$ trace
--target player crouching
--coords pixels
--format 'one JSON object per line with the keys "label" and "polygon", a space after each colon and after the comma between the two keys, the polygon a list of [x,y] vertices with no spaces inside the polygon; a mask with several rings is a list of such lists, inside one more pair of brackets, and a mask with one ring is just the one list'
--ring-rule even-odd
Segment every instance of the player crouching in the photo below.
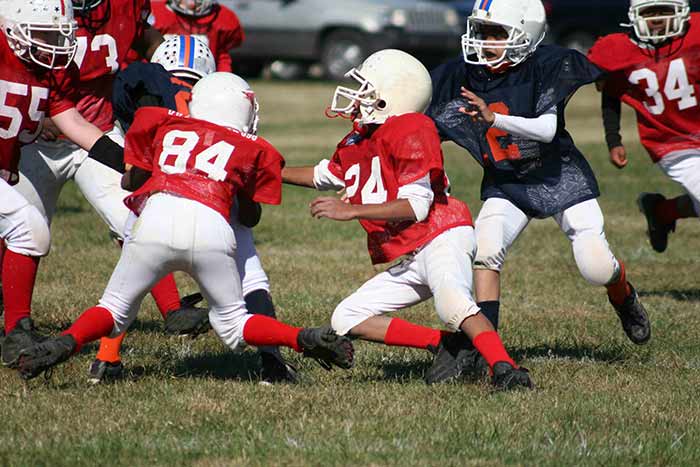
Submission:
{"label": "player crouching", "polygon": [[[437,129],[430,119],[421,114],[431,101],[431,79],[425,67],[411,55],[397,50],[383,50],[367,58],[359,69],[353,69],[346,75],[359,82],[359,89],[337,87],[330,111],[353,118],[355,127],[340,143],[331,160],[324,160],[314,167],[284,168],[283,182],[324,190],[346,189],[347,203],[335,197],[320,197],[310,205],[313,217],[344,221],[358,219],[367,232],[369,251],[373,264],[389,263],[406,254],[404,261],[371,279],[337,306],[332,316],[332,326],[336,333],[391,345],[428,349],[440,348],[434,369],[439,374],[427,375],[428,382],[437,382],[456,372],[445,365],[455,365],[460,352],[466,349],[468,337],[486,360],[493,373],[493,384],[502,389],[533,387],[527,370],[518,367],[505,350],[499,336],[472,299],[472,262],[475,252],[475,241],[470,212],[466,204],[446,195],[447,181]],[[432,296],[439,317],[454,333],[442,332],[383,315],[425,301]]]}
{"label": "player crouching", "polygon": [[233,350],[245,345],[264,346],[276,345],[289,347],[319,361],[328,370],[333,365],[349,369],[353,363],[353,346],[347,338],[336,335],[329,327],[304,329],[290,326],[266,316],[249,314],[246,309],[235,259],[236,243],[229,219],[233,198],[240,189],[256,202],[279,204],[281,197],[281,170],[285,160],[269,143],[253,134],[257,117],[257,105],[253,92],[244,80],[230,73],[214,73],[200,80],[193,88],[189,109],[191,118],[163,108],[145,107],[137,110],[133,124],[126,136],[125,155],[127,170],[122,181],[125,189],[137,190],[124,201],[138,217],[125,243],[120,259],[98,306],[86,310],[66,332],[20,352],[19,369],[22,378],[29,379],[66,360],[85,344],[108,335],[115,336],[125,331],[134,319],[145,294],[162,276],[175,271],[184,271],[194,278],[210,306],[209,322],[223,342]]}

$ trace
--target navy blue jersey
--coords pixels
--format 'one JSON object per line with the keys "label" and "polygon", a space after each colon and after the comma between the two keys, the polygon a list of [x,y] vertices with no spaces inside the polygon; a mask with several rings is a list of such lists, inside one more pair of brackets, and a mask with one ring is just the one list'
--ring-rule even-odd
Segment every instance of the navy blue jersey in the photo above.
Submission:
{"label": "navy blue jersey", "polygon": [[159,64],[154,63],[134,62],[118,74],[114,81],[112,98],[115,116],[126,133],[133,120],[134,115],[137,109],[143,106],[149,106],[164,107],[184,114],[188,114],[187,104],[190,97],[191,85],[173,76]]}
{"label": "navy blue jersey", "polygon": [[[529,216],[541,218],[548,217],[579,203],[599,196],[599,189],[592,170],[565,128],[565,107],[570,96],[580,87],[598,79],[603,73],[578,52],[556,46],[542,46],[526,61],[504,73],[491,73],[486,67],[466,64],[461,58],[440,66],[431,73],[433,84],[433,99],[427,113],[435,122],[443,139],[453,141],[467,150],[484,169],[481,196],[482,200],[495,197],[508,199]],[[462,85],[476,94],[496,113],[535,119],[556,106],[559,128],[552,143],[542,143],[506,133],[483,122],[477,122],[457,109],[470,106],[460,93]]]}

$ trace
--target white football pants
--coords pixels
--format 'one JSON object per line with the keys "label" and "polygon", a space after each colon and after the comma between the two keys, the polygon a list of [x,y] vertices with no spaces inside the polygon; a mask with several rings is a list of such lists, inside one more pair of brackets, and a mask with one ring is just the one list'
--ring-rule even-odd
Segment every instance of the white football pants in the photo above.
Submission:
{"label": "white football pants", "polygon": [[152,196],[131,229],[120,258],[99,304],[111,312],[115,322],[112,337],[125,331],[134,320],[144,296],[166,274],[176,271],[186,272],[197,282],[210,307],[209,319],[213,329],[228,347],[235,349],[243,345],[243,328],[249,316],[244,302],[240,278],[236,263],[236,240],[231,226],[219,213],[201,203],[185,198],[160,193]]}
{"label": "white football pants", "polygon": [[[620,269],[619,263],[610,249],[604,233],[604,217],[597,201],[593,199],[575,205],[553,216],[554,219],[572,243],[574,257],[581,275],[591,284],[601,286],[607,285],[616,279]],[[477,253],[474,265],[476,269],[501,271],[508,251],[514,242],[529,223],[531,219],[511,202],[500,198],[490,198],[484,202],[475,224],[477,244]]]}
{"label": "white football pants", "polygon": [[451,229],[444,232],[416,252],[398,264],[375,276],[337,306],[331,318],[331,324],[337,334],[345,335],[354,327],[372,317],[400,310],[434,297],[436,310],[440,318],[451,330],[456,331],[464,320],[480,311],[472,297],[472,262],[475,252],[474,228],[465,226]]}
{"label": "white football pants", "polygon": [[46,221],[39,211],[33,206],[17,191],[4,180],[0,178],[0,236],[5,242],[8,249],[16,253],[29,256],[40,257],[48,254],[50,245],[50,232]]}
{"label": "white football pants", "polygon": [[695,212],[700,217],[700,151],[678,151],[667,155],[656,164],[669,178],[681,185],[693,201]]}

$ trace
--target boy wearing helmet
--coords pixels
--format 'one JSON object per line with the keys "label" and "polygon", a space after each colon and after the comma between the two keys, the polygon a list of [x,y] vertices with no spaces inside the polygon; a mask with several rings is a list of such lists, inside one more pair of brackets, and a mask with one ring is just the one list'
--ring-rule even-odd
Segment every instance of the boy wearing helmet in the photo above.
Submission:
{"label": "boy wearing helmet", "polygon": [[[493,384],[503,389],[532,386],[528,373],[513,362],[491,324],[480,312],[471,295],[471,268],[475,245],[471,216],[467,205],[447,195],[448,182],[444,170],[440,140],[434,124],[422,113],[431,101],[431,85],[429,73],[419,61],[407,53],[396,50],[382,50],[368,57],[359,68],[350,70],[346,75],[359,83],[358,89],[338,86],[329,111],[354,119],[353,129],[339,144],[331,160],[323,160],[314,167],[285,168],[282,173],[283,182],[323,190],[346,190],[346,200],[321,196],[311,203],[312,217],[344,221],[358,219],[366,231],[369,251],[373,264],[389,263],[405,255],[403,261],[372,278],[337,306],[331,318],[331,324],[336,333],[391,345],[438,350],[437,362],[446,358],[452,365],[448,368],[439,366],[425,376],[429,383],[438,382],[456,375],[453,355],[467,342],[462,331],[473,341],[493,371]],[[424,301],[433,296],[438,317],[453,331],[448,333],[415,325],[386,315]]]}
{"label": "boy wearing helmet", "polygon": [[132,126],[126,136],[125,155],[127,170],[122,181],[125,188],[137,190],[124,201],[138,217],[125,243],[122,254],[99,305],[84,312],[66,332],[21,352],[19,366],[21,377],[31,378],[67,359],[83,345],[100,337],[122,333],[134,319],[144,294],[163,276],[176,270],[187,272],[197,281],[211,308],[209,318],[212,327],[226,345],[235,350],[245,345],[285,345],[318,360],[328,370],[333,365],[350,369],[353,361],[353,346],[347,338],[335,335],[329,328],[300,329],[289,326],[267,316],[247,314],[235,258],[236,242],[229,220],[233,196],[242,189],[256,202],[279,204],[281,197],[281,169],[284,163],[282,156],[268,143],[255,135],[258,112],[255,97],[247,82],[230,73],[214,73],[200,80],[193,88],[188,117],[167,109],[146,106],[138,110]]}
{"label": "boy wearing helmet", "polygon": [[[192,87],[200,79],[215,71],[214,57],[208,47],[195,36],[174,36],[165,40],[154,53],[150,63],[134,62],[117,76],[114,84],[113,101],[115,115],[123,129],[127,130],[133,122],[134,115],[139,108],[146,106],[159,106],[187,114]],[[276,318],[268,278],[263,269],[255,247],[251,228],[260,220],[260,206],[239,193],[230,218],[237,244],[236,255],[237,268],[241,276],[242,290],[247,309],[254,314],[263,314]],[[119,352],[125,333],[117,337],[101,339],[99,352],[89,370],[90,382],[97,383],[106,378],[116,378],[124,371]],[[295,381],[295,370],[286,363],[276,347],[260,348],[262,363],[261,382],[270,383]],[[206,309],[192,308],[191,313],[183,314],[177,322],[166,321],[166,331],[177,334],[193,328],[198,332],[207,330]],[[124,163],[123,157],[116,159],[116,169],[124,173]]]}
{"label": "boy wearing helmet", "polygon": [[2,260],[2,274],[5,279],[4,295],[6,337],[2,344],[1,363],[6,366],[15,366],[19,349],[40,339],[30,318],[31,301],[39,260],[49,252],[50,236],[46,220],[28,196],[16,185],[19,180],[20,148],[32,142],[41,133],[46,112],[53,118],[58,128],[85,150],[90,149],[102,136],[102,130],[85,120],[76,108],[77,97],[74,93],[79,72],[71,62],[79,47],[76,43],[76,24],[71,3],[67,0],[0,0],[0,25],[4,33],[0,36],[0,106],[2,110],[4,128],[0,128],[0,239],[0,256]]}
{"label": "boy wearing helmet", "polygon": [[698,104],[700,72],[697,65],[700,52],[700,15],[690,13],[688,0],[631,0],[629,12],[631,31],[606,36],[598,40],[589,53],[589,59],[608,73],[598,85],[602,92],[603,121],[611,162],[620,169],[627,165],[627,154],[620,135],[620,121],[621,101],[629,105],[636,111],[640,139],[651,158],[661,171],[684,188],[687,194],[668,200],[660,193],[642,193],[638,199],[639,208],[646,217],[650,242],[655,251],[662,252],[667,248],[669,232],[674,231],[678,219],[699,217],[700,209],[700,124],[700,108]]}
{"label": "boy wearing helmet", "polygon": [[152,25],[165,36],[186,34],[195,35],[208,45],[215,57],[217,71],[232,72],[232,63],[230,50],[239,47],[244,39],[244,32],[237,15],[227,7],[219,4],[216,0],[157,0],[152,2]]}
{"label": "boy wearing helmet", "polygon": [[592,284],[606,287],[609,299],[620,319],[625,333],[635,344],[644,344],[650,337],[649,321],[634,289],[627,281],[624,266],[611,252],[603,230],[603,216],[596,199],[599,195],[597,182],[589,165],[565,129],[564,117],[567,100],[580,86],[595,81],[601,72],[577,52],[555,46],[539,46],[545,34],[546,23],[545,10],[540,0],[477,0],[463,37],[463,57],[433,70],[434,96],[428,113],[434,120],[443,138],[451,140],[463,147],[482,165],[484,172],[481,194],[484,203],[476,221],[477,256],[475,262],[475,281],[478,303],[497,328],[500,296],[500,273],[506,255],[513,243],[533,218],[554,218],[571,242],[576,263],[583,277]]}

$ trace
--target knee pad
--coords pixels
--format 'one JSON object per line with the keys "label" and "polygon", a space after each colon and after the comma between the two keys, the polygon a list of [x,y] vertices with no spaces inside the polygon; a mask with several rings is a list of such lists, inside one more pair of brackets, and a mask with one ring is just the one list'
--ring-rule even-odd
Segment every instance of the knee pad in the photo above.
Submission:
{"label": "knee pad", "polygon": [[37,208],[31,205],[27,205],[12,214],[12,220],[15,225],[8,233],[4,240],[5,240],[7,248],[16,253],[36,257],[42,257],[48,255],[50,248],[50,232],[48,224]]}
{"label": "knee pad", "polygon": [[209,322],[216,333],[226,346],[235,351],[245,346],[245,342],[243,338],[243,330],[246,322],[253,315],[249,315],[241,302],[240,306],[236,306],[227,308],[216,308],[212,307],[209,312]]}
{"label": "knee pad", "polygon": [[353,302],[352,295],[338,305],[331,316],[331,328],[339,335],[345,335],[349,333],[351,329],[370,318],[377,315]]}
{"label": "knee pad", "polygon": [[485,269],[500,272],[504,263],[506,255],[506,250],[505,246],[500,238],[487,237],[482,235],[477,237],[477,251],[474,263],[474,269]]}
{"label": "knee pad", "polygon": [[450,280],[447,278],[433,291],[435,308],[440,319],[451,331],[457,331],[464,320],[474,315],[480,311],[478,307],[471,296],[457,280]]}
{"label": "knee pad", "polygon": [[573,242],[573,248],[575,260],[581,274],[585,280],[594,285],[599,286],[603,286],[610,283],[617,273],[619,268],[619,264],[610,250],[609,246],[604,236],[594,233],[578,236]]}

